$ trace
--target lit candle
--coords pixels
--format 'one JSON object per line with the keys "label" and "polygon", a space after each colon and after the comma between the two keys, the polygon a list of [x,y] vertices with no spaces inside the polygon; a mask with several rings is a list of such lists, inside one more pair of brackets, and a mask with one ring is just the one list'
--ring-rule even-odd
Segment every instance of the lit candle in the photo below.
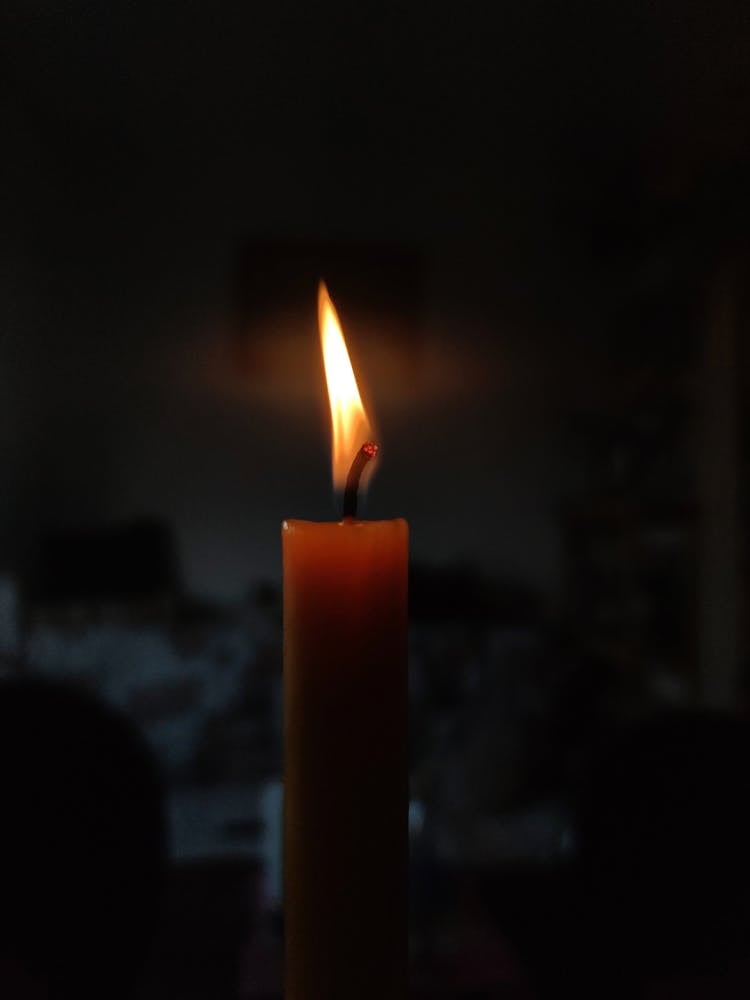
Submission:
{"label": "lit candle", "polygon": [[332,414],[335,484],[345,488],[343,521],[335,524],[288,520],[282,526],[284,578],[285,917],[285,1000],[404,1000],[407,994],[407,866],[408,862],[407,687],[407,603],[408,525],[404,520],[366,521],[355,519],[358,481],[377,453],[345,346],[338,319],[324,284],[319,291],[319,321]]}

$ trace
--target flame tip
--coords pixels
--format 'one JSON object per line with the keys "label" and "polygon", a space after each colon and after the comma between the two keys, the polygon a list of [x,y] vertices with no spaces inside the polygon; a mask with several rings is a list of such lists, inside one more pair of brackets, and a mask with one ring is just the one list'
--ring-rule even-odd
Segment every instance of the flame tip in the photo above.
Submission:
{"label": "flame tip", "polygon": [[335,486],[343,487],[353,460],[361,450],[369,459],[377,453],[377,445],[370,441],[372,430],[370,422],[364,409],[337,313],[324,281],[319,282],[318,313],[322,351],[331,409],[333,437],[333,472]]}

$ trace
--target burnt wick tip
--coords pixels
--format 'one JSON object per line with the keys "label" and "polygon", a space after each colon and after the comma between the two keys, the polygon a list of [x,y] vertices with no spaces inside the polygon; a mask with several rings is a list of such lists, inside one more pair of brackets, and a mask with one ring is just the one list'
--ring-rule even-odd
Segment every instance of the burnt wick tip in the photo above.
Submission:
{"label": "burnt wick tip", "polygon": [[355,518],[357,514],[358,494],[361,476],[366,466],[379,452],[379,447],[375,442],[367,441],[362,445],[355,458],[348,474],[345,486],[343,502],[343,518]]}

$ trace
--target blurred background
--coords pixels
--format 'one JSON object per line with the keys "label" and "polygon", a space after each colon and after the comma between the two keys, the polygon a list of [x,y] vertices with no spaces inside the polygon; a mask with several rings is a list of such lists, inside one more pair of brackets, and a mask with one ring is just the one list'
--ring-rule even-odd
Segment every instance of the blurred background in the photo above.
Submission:
{"label": "blurred background", "polygon": [[[280,996],[281,687],[280,524],[283,517],[334,519],[327,407],[316,323],[316,282],[326,278],[381,434],[382,458],[367,499],[366,517],[408,517],[412,541],[410,692],[413,992],[415,997],[559,996],[572,986],[599,996],[744,996],[749,976],[742,941],[750,896],[740,806],[748,790],[748,412],[745,404],[750,142],[750,37],[745,4],[678,0],[471,5],[151,3],[7,0],[0,15],[0,191],[0,665],[7,684],[67,683],[117,710],[150,749],[162,780],[168,862],[152,952],[133,995],[154,1000]],[[56,754],[31,717],[23,737]],[[24,774],[25,754],[11,745],[7,765]]]}

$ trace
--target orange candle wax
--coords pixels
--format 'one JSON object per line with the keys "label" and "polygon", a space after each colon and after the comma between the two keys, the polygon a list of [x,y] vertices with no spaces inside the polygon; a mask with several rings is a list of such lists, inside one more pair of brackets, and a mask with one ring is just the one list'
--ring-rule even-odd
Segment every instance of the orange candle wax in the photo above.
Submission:
{"label": "orange candle wax", "polygon": [[402,1000],[407,990],[408,771],[407,766],[407,608],[408,525],[402,520],[372,522],[348,520],[337,524],[285,521],[282,533],[284,581],[285,908],[285,998],[289,1000]]}

